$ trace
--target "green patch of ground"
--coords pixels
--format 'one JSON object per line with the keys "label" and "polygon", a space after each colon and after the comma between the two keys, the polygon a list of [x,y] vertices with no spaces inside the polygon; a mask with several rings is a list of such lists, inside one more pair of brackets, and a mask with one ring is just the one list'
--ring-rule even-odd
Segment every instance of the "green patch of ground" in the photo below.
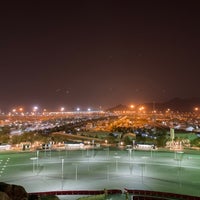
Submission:
{"label": "green patch of ground", "polygon": [[175,133],[175,137],[177,137],[181,139],[189,139],[191,141],[197,138],[198,136],[194,133]]}

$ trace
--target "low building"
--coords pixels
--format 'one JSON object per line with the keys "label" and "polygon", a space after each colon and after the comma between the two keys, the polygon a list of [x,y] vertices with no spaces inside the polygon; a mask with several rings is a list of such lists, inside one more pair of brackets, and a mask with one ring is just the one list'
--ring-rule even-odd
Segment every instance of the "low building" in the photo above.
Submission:
{"label": "low building", "polygon": [[84,144],[79,142],[65,142],[64,145],[65,143],[65,148],[68,149],[83,149],[84,148]]}
{"label": "low building", "polygon": [[139,143],[135,145],[134,148],[134,149],[143,150],[147,150],[156,149],[156,146],[153,144],[139,144]]}
{"label": "low building", "polygon": [[7,144],[0,144],[0,150],[10,150],[11,149],[11,145]]}

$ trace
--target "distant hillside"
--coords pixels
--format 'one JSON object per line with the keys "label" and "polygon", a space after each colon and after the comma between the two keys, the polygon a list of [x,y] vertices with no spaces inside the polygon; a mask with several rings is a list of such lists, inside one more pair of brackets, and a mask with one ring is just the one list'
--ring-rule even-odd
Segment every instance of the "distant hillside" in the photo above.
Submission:
{"label": "distant hillside", "polygon": [[107,109],[107,111],[112,112],[121,111],[119,112],[124,111],[128,111],[129,109],[129,107],[125,105],[120,104],[116,106],[111,108]]}
{"label": "distant hillside", "polygon": [[[170,100],[165,102],[144,103],[143,105],[145,106],[146,110],[148,110],[150,111],[154,109],[157,110],[164,111],[168,109],[175,111],[186,112],[190,112],[194,111],[194,108],[197,107],[198,107],[200,111],[200,98],[174,98]],[[130,111],[131,109],[130,107],[125,105],[120,104],[116,106],[108,109],[106,110],[112,112],[121,111]],[[136,105],[135,109],[136,108],[137,109],[140,105]]]}
{"label": "distant hillside", "polygon": [[[190,112],[194,111],[195,106],[200,108],[200,98],[189,98],[185,99],[181,98],[175,98],[173,99],[172,99],[166,102],[160,103],[155,103],[154,107],[155,107],[156,110],[165,110],[169,108],[170,109],[175,111],[186,112]],[[152,107],[152,102],[151,105]]]}

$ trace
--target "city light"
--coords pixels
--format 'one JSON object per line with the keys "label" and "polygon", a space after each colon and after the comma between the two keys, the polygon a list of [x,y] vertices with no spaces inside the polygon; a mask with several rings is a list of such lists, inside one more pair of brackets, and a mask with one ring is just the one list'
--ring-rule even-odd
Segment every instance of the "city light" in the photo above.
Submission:
{"label": "city light", "polygon": [[38,109],[38,107],[36,106],[35,107],[34,105],[33,110],[35,113]]}
{"label": "city light", "polygon": [[12,112],[16,112],[16,109],[13,109]]}
{"label": "city light", "polygon": [[140,106],[142,107],[139,107],[139,111],[142,112],[143,110],[143,113],[145,109],[144,106]]}

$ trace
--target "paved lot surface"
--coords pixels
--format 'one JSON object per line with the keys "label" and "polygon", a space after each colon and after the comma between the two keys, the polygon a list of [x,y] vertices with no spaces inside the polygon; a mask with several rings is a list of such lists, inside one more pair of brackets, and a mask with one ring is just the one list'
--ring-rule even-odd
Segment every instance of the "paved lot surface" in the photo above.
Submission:
{"label": "paved lot surface", "polygon": [[[200,196],[200,152],[196,151],[188,153],[189,152],[174,152],[117,150],[105,148],[103,149],[71,151],[67,150],[61,151],[41,151],[16,153],[0,152],[0,180],[7,183],[21,185],[25,188],[27,192],[53,191],[58,190],[101,190],[105,188],[110,189],[122,189],[126,188],[133,189],[151,190],[176,193],[191,195],[196,196]],[[74,197],[63,197],[63,199],[78,199]]]}

